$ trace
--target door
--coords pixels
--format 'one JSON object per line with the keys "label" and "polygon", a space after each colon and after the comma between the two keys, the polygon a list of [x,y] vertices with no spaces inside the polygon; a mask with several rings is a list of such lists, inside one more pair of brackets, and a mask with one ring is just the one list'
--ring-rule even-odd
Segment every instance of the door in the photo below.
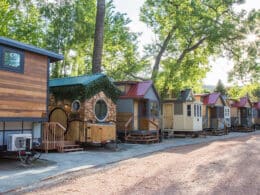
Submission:
{"label": "door", "polygon": [[146,100],[143,100],[139,101],[139,130],[147,130],[149,129],[148,116],[148,101]]}
{"label": "door", "polygon": [[138,101],[136,100],[134,100],[134,130],[138,130],[138,117],[139,119],[138,114]]}
{"label": "door", "polygon": [[166,129],[173,129],[173,120],[174,116],[173,113],[174,115],[173,110],[173,104],[171,103],[167,103],[163,104],[163,128]]}

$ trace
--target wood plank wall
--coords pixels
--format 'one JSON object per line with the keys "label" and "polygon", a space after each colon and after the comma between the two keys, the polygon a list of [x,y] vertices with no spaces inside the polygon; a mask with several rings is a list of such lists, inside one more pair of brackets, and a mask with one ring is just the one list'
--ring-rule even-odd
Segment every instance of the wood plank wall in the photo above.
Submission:
{"label": "wood plank wall", "polygon": [[0,117],[8,117],[12,118],[21,117],[27,118],[29,117],[36,118],[34,117],[41,118],[44,112],[46,114],[47,82],[47,69],[48,57],[28,52],[25,52],[24,74],[1,70],[0,71]]}

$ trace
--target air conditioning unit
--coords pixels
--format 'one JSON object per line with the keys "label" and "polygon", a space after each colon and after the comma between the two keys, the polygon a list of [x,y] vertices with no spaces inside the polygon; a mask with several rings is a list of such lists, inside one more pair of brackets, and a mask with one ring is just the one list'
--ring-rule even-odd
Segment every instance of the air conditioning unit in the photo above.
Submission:
{"label": "air conditioning unit", "polygon": [[32,147],[32,135],[30,134],[13,134],[8,136],[7,145],[7,150],[10,151],[19,151],[29,149],[33,148]]}

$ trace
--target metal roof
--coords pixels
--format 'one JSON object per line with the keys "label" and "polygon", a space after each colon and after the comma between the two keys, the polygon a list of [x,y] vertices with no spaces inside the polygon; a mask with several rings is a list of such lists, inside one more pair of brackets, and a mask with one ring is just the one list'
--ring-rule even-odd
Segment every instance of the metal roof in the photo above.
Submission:
{"label": "metal roof", "polygon": [[136,99],[140,98],[144,98],[145,94],[148,92],[149,88],[153,86],[153,82],[149,80],[149,81],[132,82],[130,83],[127,81],[123,82],[125,81],[116,82],[116,84],[130,84],[131,86],[127,93],[119,97],[122,98],[136,98]]}
{"label": "metal roof", "polygon": [[255,102],[254,104],[254,108],[259,109],[260,111],[260,102]]}
{"label": "metal roof", "polygon": [[27,51],[28,51],[39,54],[46,56],[48,56],[50,58],[50,62],[54,62],[57,61],[62,60],[64,59],[63,55],[58,54],[41,48],[36,47],[32,45],[27,44],[19,42],[15,40],[10,39],[5,37],[1,37],[0,35],[0,44],[16,48],[21,49]]}
{"label": "metal roof", "polygon": [[98,79],[103,77],[107,77],[106,75],[102,74],[95,74],[91,75],[87,75],[74,77],[66,77],[62,78],[52,79],[49,81],[49,86],[51,87],[68,86],[77,85],[81,85],[85,86]]}
{"label": "metal roof", "polygon": [[224,103],[223,99],[221,97],[221,94],[219,92],[216,92],[209,94],[205,96],[204,97],[203,104],[208,105],[212,105],[216,104],[217,101],[220,96],[221,100],[222,99],[223,103]]}
{"label": "metal roof", "polygon": [[231,106],[234,107],[246,107],[246,104],[248,101],[251,106],[251,102],[249,98],[247,97],[243,97],[241,98],[240,99],[240,100],[236,102]]}

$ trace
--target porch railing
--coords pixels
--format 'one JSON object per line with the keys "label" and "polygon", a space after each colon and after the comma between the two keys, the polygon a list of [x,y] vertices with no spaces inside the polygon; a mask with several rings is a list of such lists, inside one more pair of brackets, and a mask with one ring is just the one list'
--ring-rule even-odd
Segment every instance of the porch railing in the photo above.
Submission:
{"label": "porch railing", "polygon": [[66,130],[67,129],[60,124],[61,123],[55,122],[47,122],[43,124],[42,141],[42,148],[47,154],[48,150],[56,150],[56,148],[59,152],[63,152],[64,144],[64,134]]}

